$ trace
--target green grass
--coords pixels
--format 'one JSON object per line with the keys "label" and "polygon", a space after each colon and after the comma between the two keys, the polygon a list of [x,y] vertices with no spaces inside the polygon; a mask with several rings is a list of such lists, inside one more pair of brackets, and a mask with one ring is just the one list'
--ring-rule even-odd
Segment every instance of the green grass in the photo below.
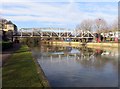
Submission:
{"label": "green grass", "polygon": [[24,45],[25,46],[23,46],[17,51],[15,51],[17,52],[13,54],[5,64],[3,67],[2,72],[2,86],[5,87],[47,87],[41,82],[43,81],[40,75],[40,74],[37,73],[37,67],[33,59],[31,52],[27,51],[30,49],[28,47]]}

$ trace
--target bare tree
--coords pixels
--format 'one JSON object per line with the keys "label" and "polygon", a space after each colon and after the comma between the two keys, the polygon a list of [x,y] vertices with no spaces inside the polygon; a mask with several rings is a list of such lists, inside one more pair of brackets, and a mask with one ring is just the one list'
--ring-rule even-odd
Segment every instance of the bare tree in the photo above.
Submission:
{"label": "bare tree", "polygon": [[94,23],[95,28],[98,33],[103,32],[106,30],[107,30],[108,26],[106,21],[102,18],[99,18],[95,19],[95,25]]}
{"label": "bare tree", "polygon": [[111,27],[111,30],[114,31],[118,30],[118,19],[115,19]]}
{"label": "bare tree", "polygon": [[[77,35],[84,36],[87,32],[88,31],[92,31],[93,24],[93,20],[89,19],[85,19],[87,20],[83,20],[80,24],[76,26],[76,31]],[[83,42],[87,40],[89,39],[82,39],[82,43]],[[89,33],[88,34],[89,36]]]}
{"label": "bare tree", "polygon": [[77,29],[79,30],[86,31],[84,32],[88,31],[92,31],[93,21],[89,19],[85,19],[87,20],[83,20],[80,25],[77,26]]}

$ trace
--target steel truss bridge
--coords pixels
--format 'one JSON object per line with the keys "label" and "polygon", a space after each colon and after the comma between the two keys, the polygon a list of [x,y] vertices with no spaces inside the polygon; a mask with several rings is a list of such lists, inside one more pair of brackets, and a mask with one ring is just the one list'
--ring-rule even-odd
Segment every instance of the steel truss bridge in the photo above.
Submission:
{"label": "steel truss bridge", "polygon": [[13,35],[13,37],[23,37],[21,38],[28,37],[34,37],[49,38],[94,38],[93,32],[92,34],[90,31],[86,31],[82,32],[84,31],[79,31],[67,29],[61,28],[20,28],[18,33]]}

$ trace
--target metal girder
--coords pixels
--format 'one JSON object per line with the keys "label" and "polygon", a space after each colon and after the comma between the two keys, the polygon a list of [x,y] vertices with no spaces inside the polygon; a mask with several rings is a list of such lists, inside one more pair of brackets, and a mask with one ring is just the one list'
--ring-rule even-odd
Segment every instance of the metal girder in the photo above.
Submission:
{"label": "metal girder", "polygon": [[[23,28],[19,29],[20,36],[19,34],[17,35],[14,36],[16,37],[18,37],[16,36],[21,37],[19,36],[24,37],[22,36],[26,37],[24,36],[29,37],[29,36],[32,37],[36,36],[45,37],[52,37],[63,38],[67,38],[65,37],[69,38],[94,38],[95,36],[89,31],[84,32],[82,31],[78,31],[80,32],[76,31],[70,32],[70,31],[63,29],[61,31],[60,27],[59,29],[51,28],[47,28],[49,29],[45,28],[46,29],[41,28]],[[89,36],[89,34],[92,34],[90,35],[94,37],[90,37]],[[85,37],[85,35],[88,35],[88,37]],[[26,36],[25,34],[26,32]],[[59,31],[56,31],[57,30]]]}

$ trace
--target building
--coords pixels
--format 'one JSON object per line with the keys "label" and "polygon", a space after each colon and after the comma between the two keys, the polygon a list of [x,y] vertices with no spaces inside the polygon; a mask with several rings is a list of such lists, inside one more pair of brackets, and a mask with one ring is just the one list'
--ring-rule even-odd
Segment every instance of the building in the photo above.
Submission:
{"label": "building", "polygon": [[2,30],[7,31],[14,31],[14,24],[10,21],[9,21],[5,23],[5,28]]}
{"label": "building", "polygon": [[8,41],[6,40],[13,41],[13,34],[17,34],[17,26],[10,21],[8,21],[5,19],[0,19],[0,37],[2,37],[2,40],[5,40]]}

